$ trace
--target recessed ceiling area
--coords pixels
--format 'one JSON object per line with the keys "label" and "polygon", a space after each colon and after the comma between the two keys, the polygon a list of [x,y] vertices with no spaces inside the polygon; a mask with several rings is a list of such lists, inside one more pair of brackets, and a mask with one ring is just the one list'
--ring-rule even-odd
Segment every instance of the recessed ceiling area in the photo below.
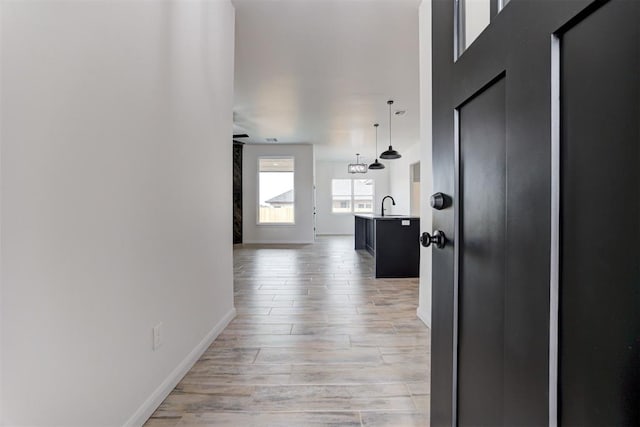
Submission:
{"label": "recessed ceiling area", "polygon": [[267,138],[276,138],[279,143],[310,143],[316,145],[316,158],[323,160],[350,160],[358,152],[370,161],[375,157],[375,122],[379,123],[379,153],[385,149],[389,141],[389,114],[387,100],[394,99],[392,112],[405,110],[405,115],[392,114],[392,140],[394,148],[400,151],[419,141],[419,67],[418,10],[420,0],[233,0],[236,10],[234,133],[246,133],[250,136],[242,141],[250,143],[267,143]]}

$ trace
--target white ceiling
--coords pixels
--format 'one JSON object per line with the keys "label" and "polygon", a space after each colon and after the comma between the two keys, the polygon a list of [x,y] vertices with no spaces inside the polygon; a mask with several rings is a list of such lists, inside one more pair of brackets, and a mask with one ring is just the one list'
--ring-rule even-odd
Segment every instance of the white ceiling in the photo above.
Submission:
{"label": "white ceiling", "polygon": [[405,116],[392,116],[392,140],[394,148],[400,151],[419,140],[419,86],[418,7],[421,0],[233,0],[236,10],[234,133],[248,133],[251,137],[242,141],[260,143],[267,138],[277,138],[279,143],[311,143],[316,145],[316,157],[325,160],[351,160],[358,151],[370,161],[375,153],[375,134],[373,123],[380,122],[378,154],[385,149],[389,140],[387,99],[394,99],[393,111],[407,110]]}

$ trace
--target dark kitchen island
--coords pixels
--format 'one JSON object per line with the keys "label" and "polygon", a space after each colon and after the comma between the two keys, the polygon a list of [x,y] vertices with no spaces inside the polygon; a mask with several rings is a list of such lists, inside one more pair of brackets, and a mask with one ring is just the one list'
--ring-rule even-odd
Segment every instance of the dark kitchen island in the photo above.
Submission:
{"label": "dark kitchen island", "polygon": [[419,239],[420,235],[420,218],[413,216],[383,216],[371,214],[355,214],[355,250],[365,249],[375,258],[375,278],[407,278],[419,276],[420,251]]}

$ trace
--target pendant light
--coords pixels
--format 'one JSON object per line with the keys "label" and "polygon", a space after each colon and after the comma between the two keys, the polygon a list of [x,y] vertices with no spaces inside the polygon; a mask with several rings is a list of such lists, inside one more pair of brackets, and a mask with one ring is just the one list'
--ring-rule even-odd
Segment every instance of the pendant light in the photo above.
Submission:
{"label": "pendant light", "polygon": [[[380,163],[377,158],[376,158],[374,162],[370,164],[368,168],[374,170],[383,169],[385,168],[384,164]],[[377,143],[378,139],[377,134],[378,136],[378,128],[379,124],[378,123],[374,124],[374,125],[376,132],[376,154],[377,152]]]}
{"label": "pendant light", "polygon": [[380,154],[380,158],[385,159],[397,159],[401,157],[400,153],[393,149],[392,145],[391,144],[391,105],[395,102],[392,100],[386,101],[389,106],[389,146],[388,150]]}
{"label": "pendant light", "polygon": [[359,153],[356,154],[357,158],[356,163],[352,163],[348,165],[348,173],[354,174],[357,173],[366,173],[367,171],[367,165],[364,163],[360,163],[359,158]]}

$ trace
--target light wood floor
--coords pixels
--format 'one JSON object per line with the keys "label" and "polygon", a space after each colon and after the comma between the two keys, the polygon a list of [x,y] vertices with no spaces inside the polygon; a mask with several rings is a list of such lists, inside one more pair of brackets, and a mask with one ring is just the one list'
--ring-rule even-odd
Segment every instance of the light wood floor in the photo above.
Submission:
{"label": "light wood floor", "polygon": [[273,246],[239,246],[234,250],[235,300],[238,315],[205,353],[147,423],[147,427],[226,426],[428,426],[430,342],[429,329],[416,317],[418,279],[373,279],[372,257],[366,252],[353,250],[353,237],[320,237],[315,245]]}

